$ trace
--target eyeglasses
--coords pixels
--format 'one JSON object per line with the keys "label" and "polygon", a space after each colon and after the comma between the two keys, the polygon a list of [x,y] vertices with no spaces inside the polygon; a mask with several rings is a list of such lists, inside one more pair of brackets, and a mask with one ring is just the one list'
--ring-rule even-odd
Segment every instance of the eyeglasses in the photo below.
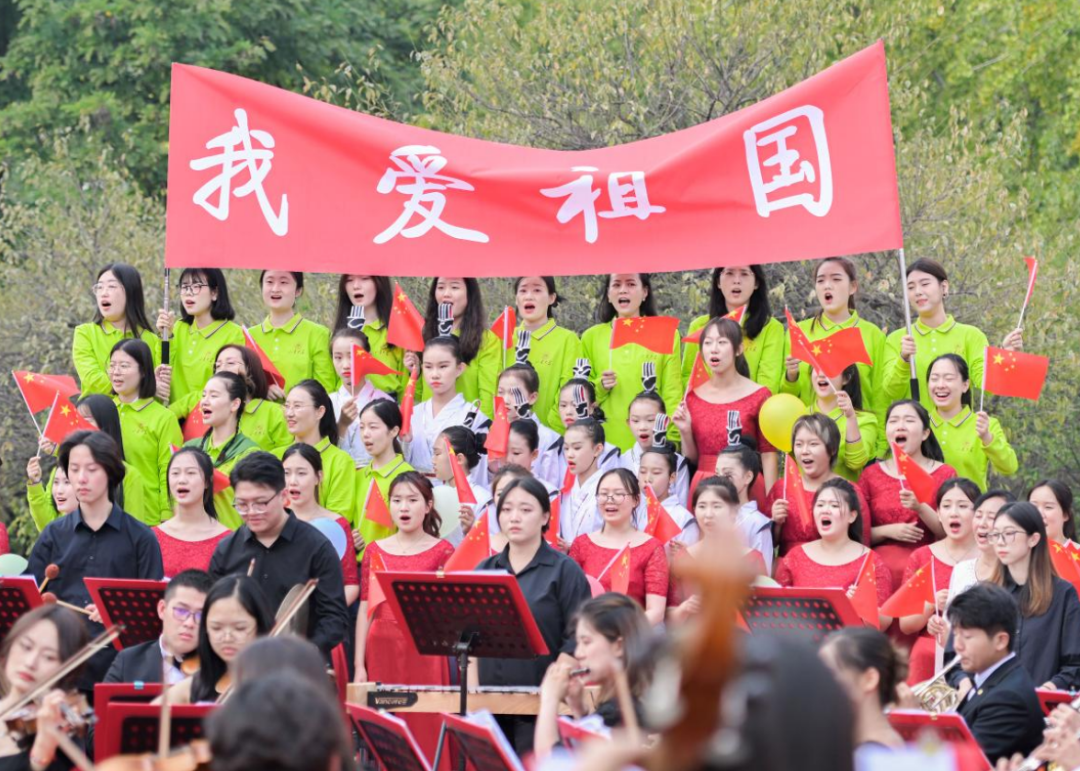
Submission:
{"label": "eyeglasses", "polygon": [[180,294],[192,296],[197,295],[204,288],[208,287],[208,283],[191,283],[189,284],[181,284],[179,288]]}
{"label": "eyeglasses", "polygon": [[92,285],[92,290],[94,294],[100,294],[105,291],[116,291],[123,288],[120,284],[111,282],[107,283],[98,282]]}
{"label": "eyeglasses", "polygon": [[136,365],[125,362],[120,363],[110,363],[107,368],[107,372],[111,373],[115,372],[126,373],[136,369]]}
{"label": "eyeglasses", "polygon": [[242,516],[252,513],[257,514],[262,514],[267,512],[269,505],[281,493],[278,493],[264,501],[254,501],[250,503],[234,503],[233,509]]}
{"label": "eyeglasses", "polygon": [[1012,530],[1000,531],[993,531],[987,534],[987,539],[990,544],[1001,543],[1001,544],[1014,542],[1016,538],[1022,531],[1013,529]]}
{"label": "eyeglasses", "polygon": [[194,611],[190,609],[179,606],[175,606],[172,610],[173,615],[176,620],[183,623],[190,619],[197,625],[201,622],[202,615],[202,611]]}
{"label": "eyeglasses", "polygon": [[619,492],[604,493],[602,492],[597,494],[597,498],[598,502],[604,502],[609,501],[620,504],[626,500],[628,496],[628,493],[624,491],[617,491]]}

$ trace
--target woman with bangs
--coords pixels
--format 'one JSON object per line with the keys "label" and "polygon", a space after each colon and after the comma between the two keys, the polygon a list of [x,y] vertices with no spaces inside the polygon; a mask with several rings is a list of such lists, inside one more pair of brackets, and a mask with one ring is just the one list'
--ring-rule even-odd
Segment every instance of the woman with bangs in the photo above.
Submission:
{"label": "woman with bangs", "polygon": [[[393,304],[393,287],[389,276],[349,275],[341,275],[338,286],[338,297],[334,323],[332,331],[335,335],[343,330],[360,331],[366,338],[371,355],[391,369],[400,372],[405,372],[404,359],[404,350],[389,343],[387,339],[388,326]],[[368,380],[374,388],[394,397],[403,392],[408,375],[369,375]]]}

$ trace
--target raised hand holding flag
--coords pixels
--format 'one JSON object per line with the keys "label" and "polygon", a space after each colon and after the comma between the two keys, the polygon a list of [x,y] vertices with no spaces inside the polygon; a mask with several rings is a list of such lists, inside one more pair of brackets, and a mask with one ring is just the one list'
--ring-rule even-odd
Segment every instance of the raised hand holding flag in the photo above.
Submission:
{"label": "raised hand holding flag", "polygon": [[680,534],[682,530],[662,504],[657,497],[651,485],[645,485],[645,492],[647,507],[647,520],[644,532],[656,538],[662,543],[666,544],[673,538]]}
{"label": "raised hand holding flag", "polygon": [[898,473],[907,484],[919,502],[933,507],[936,503],[935,498],[937,486],[930,474],[909,456],[897,444],[891,443],[892,448]]}
{"label": "raised hand holding flag", "polygon": [[13,375],[30,413],[34,415],[52,407],[56,396],[59,395],[70,400],[80,391],[73,377],[62,375],[52,375],[16,370]]}
{"label": "raised hand holding flag", "polygon": [[1049,359],[1046,357],[989,346],[985,350],[982,390],[995,395],[1027,399],[1037,401],[1040,397],[1048,373]]}
{"label": "raised hand holding flag", "polygon": [[850,601],[864,623],[875,628],[879,626],[879,613],[876,574],[872,551],[868,551],[849,595]]}

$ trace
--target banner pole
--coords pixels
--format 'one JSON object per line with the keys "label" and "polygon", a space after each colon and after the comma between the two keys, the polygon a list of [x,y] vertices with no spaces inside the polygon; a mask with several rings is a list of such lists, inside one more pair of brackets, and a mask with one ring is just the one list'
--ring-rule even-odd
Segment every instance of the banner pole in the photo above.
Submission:
{"label": "banner pole", "polygon": [[980,391],[979,412],[984,412],[985,384],[987,373],[988,363],[987,359],[988,355],[988,348],[984,348],[984,360],[981,386]]}
{"label": "banner pole", "polygon": [[[905,318],[908,336],[914,338],[911,316],[910,303],[906,288],[907,267],[904,250],[901,246],[898,252],[900,271],[900,286],[904,304]],[[918,378],[915,359],[915,354],[910,357],[910,381],[911,397],[915,402],[920,399]]]}

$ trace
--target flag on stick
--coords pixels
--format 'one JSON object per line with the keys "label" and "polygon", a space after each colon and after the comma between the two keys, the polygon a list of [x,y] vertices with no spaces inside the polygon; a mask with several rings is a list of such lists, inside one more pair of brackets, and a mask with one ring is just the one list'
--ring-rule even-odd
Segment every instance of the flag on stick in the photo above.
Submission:
{"label": "flag on stick", "polygon": [[1038,401],[1048,373],[1049,358],[990,346],[986,348],[983,377],[983,390],[994,395],[1028,399]]}
{"label": "flag on stick", "polygon": [[280,371],[258,344],[255,342],[247,327],[243,328],[246,347],[250,349],[256,353],[271,384],[276,385],[280,388],[284,389],[286,381]]}
{"label": "flag on stick", "polygon": [[937,486],[932,477],[896,444],[891,443],[898,472],[916,497],[919,502],[927,505],[934,506],[936,502],[935,497]]}
{"label": "flag on stick", "polygon": [[630,344],[636,344],[656,353],[664,355],[670,354],[674,351],[675,341],[675,334],[678,328],[679,319],[667,316],[650,316],[614,320],[610,348],[615,349]]}
{"label": "flag on stick", "polygon": [[873,552],[868,551],[861,567],[855,583],[855,590],[850,598],[852,604],[866,625],[874,627],[879,627],[879,610],[878,606],[876,574],[873,559]]}
{"label": "flag on stick", "polygon": [[491,555],[489,527],[487,516],[481,516],[476,521],[474,525],[444,566],[444,572],[473,571],[479,563]]}
{"label": "flag on stick", "polygon": [[57,392],[54,397],[54,401],[42,433],[45,439],[59,445],[73,432],[83,430],[97,430],[95,426],[88,422],[78,411],[69,398]]}
{"label": "flag on stick", "polygon": [[424,348],[424,341],[423,332],[424,320],[411,301],[401,288],[399,284],[395,283],[393,303],[387,329],[387,341],[405,350],[416,352],[421,352]]}

